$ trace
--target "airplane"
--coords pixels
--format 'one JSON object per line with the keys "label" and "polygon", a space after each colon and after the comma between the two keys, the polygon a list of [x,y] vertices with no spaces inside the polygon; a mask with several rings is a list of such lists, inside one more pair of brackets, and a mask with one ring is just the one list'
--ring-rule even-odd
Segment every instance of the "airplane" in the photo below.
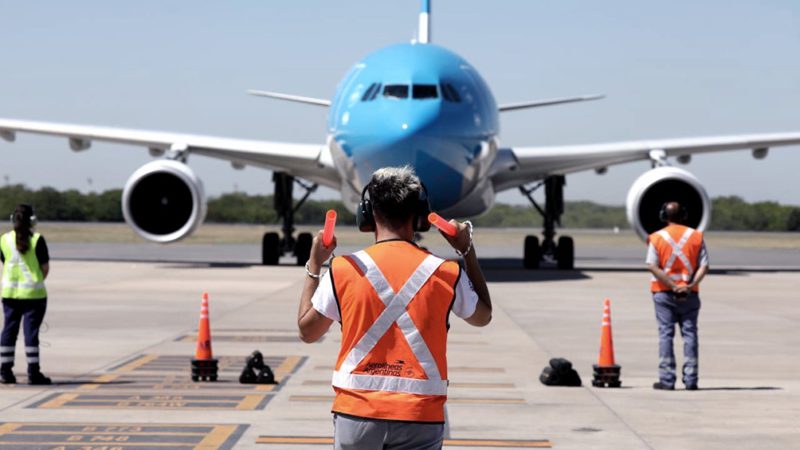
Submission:
{"label": "airplane", "polygon": [[[284,254],[292,254],[300,266],[308,260],[312,239],[310,232],[294,235],[294,212],[320,184],[339,191],[345,205],[354,210],[373,171],[380,167],[411,165],[426,186],[432,209],[447,217],[467,218],[489,211],[498,192],[518,188],[543,217],[542,239],[532,234],[524,237],[523,267],[533,269],[544,263],[563,269],[574,268],[574,239],[556,234],[564,209],[565,175],[592,170],[602,175],[609,166],[636,161],[650,161],[651,167],[632,184],[626,200],[627,218],[640,239],[662,227],[657,214],[664,201],[678,200],[692,212],[688,225],[704,230],[711,220],[711,203],[703,185],[692,173],[673,165],[671,159],[686,164],[697,153],[750,149],[755,159],[766,158],[769,148],[800,144],[800,132],[683,138],[560,146],[502,147],[499,142],[499,113],[601,99],[601,94],[497,104],[490,88],[475,68],[457,54],[431,41],[431,0],[422,0],[417,36],[412,42],[392,45],[370,53],[355,64],[340,81],[332,100],[259,90],[248,91],[253,95],[329,108],[325,144],[302,144],[0,118],[0,138],[13,143],[19,133],[29,133],[66,138],[72,151],[88,150],[94,141],[134,145],[147,148],[156,159],[137,169],[126,182],[122,197],[124,220],[144,239],[161,243],[173,242],[190,235],[205,220],[206,202],[202,182],[186,162],[191,154],[227,160],[236,169],[252,166],[273,170],[274,206],[282,223],[281,232],[265,232],[262,241],[262,264],[275,265]],[[531,194],[538,189],[544,189],[545,205],[539,205]],[[306,193],[295,203],[294,186],[304,189]]]}

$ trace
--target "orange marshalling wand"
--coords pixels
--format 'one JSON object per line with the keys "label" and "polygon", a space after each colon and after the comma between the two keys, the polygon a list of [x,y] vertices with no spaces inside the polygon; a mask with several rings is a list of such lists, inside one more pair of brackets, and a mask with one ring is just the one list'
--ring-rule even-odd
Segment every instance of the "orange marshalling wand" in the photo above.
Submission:
{"label": "orange marshalling wand", "polygon": [[334,230],[336,222],[337,214],[335,210],[328,210],[326,214],[325,222],[323,230],[322,242],[325,247],[329,247],[332,242],[334,235]]}
{"label": "orange marshalling wand", "polygon": [[428,216],[428,220],[431,224],[435,226],[444,233],[452,237],[457,234],[457,228],[452,224],[443,218],[435,212],[431,212]]}

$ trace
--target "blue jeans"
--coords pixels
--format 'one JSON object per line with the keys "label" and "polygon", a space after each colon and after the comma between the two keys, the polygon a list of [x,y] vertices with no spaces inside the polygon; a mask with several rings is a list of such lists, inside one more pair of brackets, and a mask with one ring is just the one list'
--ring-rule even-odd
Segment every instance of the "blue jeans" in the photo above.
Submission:
{"label": "blue jeans", "polygon": [[673,344],[675,332],[675,324],[679,325],[684,344],[683,383],[688,386],[698,384],[698,317],[701,304],[697,293],[692,293],[684,299],[679,299],[671,292],[658,292],[653,294],[653,298],[659,331],[659,379],[662,384],[669,386],[674,386],[676,379],[676,364],[674,355]]}

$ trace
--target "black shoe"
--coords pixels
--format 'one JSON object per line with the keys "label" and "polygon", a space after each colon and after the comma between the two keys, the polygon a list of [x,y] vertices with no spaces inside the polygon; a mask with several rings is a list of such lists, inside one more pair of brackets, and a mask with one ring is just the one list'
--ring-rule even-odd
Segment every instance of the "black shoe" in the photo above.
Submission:
{"label": "black shoe", "polygon": [[673,385],[669,385],[663,384],[660,382],[655,382],[653,385],[653,389],[658,390],[674,390],[674,386]]}
{"label": "black shoe", "polygon": [[28,385],[52,385],[52,380],[40,372],[36,372],[28,375]]}
{"label": "black shoe", "polygon": [[15,384],[16,382],[16,378],[12,371],[7,372],[3,371],[5,372],[0,373],[0,382],[2,382],[2,384]]}
{"label": "black shoe", "polygon": [[698,390],[698,385],[696,384],[689,384],[685,386],[685,390],[689,391],[693,391]]}

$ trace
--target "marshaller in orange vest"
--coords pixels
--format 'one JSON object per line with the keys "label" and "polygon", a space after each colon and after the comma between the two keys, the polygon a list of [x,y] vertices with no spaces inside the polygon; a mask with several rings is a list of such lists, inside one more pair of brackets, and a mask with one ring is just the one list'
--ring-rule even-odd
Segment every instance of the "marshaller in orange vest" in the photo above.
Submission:
{"label": "marshaller in orange vest", "polygon": [[458,228],[455,236],[442,235],[462,258],[462,264],[437,257],[413,243],[415,232],[428,230],[429,207],[426,190],[411,167],[377,169],[364,191],[357,212],[357,222],[361,231],[374,233],[375,243],[361,251],[332,259],[328,273],[320,274],[323,263],[331,256],[336,245],[336,238],[328,248],[322,244],[322,231],[314,238],[298,314],[299,337],[306,342],[315,342],[323,336],[334,321],[340,322],[342,339],[332,378],[335,397],[332,409],[334,416],[334,448],[339,449],[441,449],[444,435],[444,407],[447,396],[447,368],[446,351],[450,312],[474,326],[486,326],[491,320],[491,300],[476,254],[470,223],[449,222]]}
{"label": "marshaller in orange vest", "polygon": [[676,364],[673,347],[675,324],[679,325],[684,344],[684,361],[682,377],[683,384],[687,390],[696,390],[698,386],[698,317],[701,304],[699,296],[699,285],[708,271],[708,254],[702,232],[684,225],[688,218],[688,211],[676,201],[663,203],[659,218],[668,225],[649,236],[646,262],[652,275],[651,288],[659,332],[659,381],[655,383],[652,388],[662,390],[674,390],[676,379]]}

